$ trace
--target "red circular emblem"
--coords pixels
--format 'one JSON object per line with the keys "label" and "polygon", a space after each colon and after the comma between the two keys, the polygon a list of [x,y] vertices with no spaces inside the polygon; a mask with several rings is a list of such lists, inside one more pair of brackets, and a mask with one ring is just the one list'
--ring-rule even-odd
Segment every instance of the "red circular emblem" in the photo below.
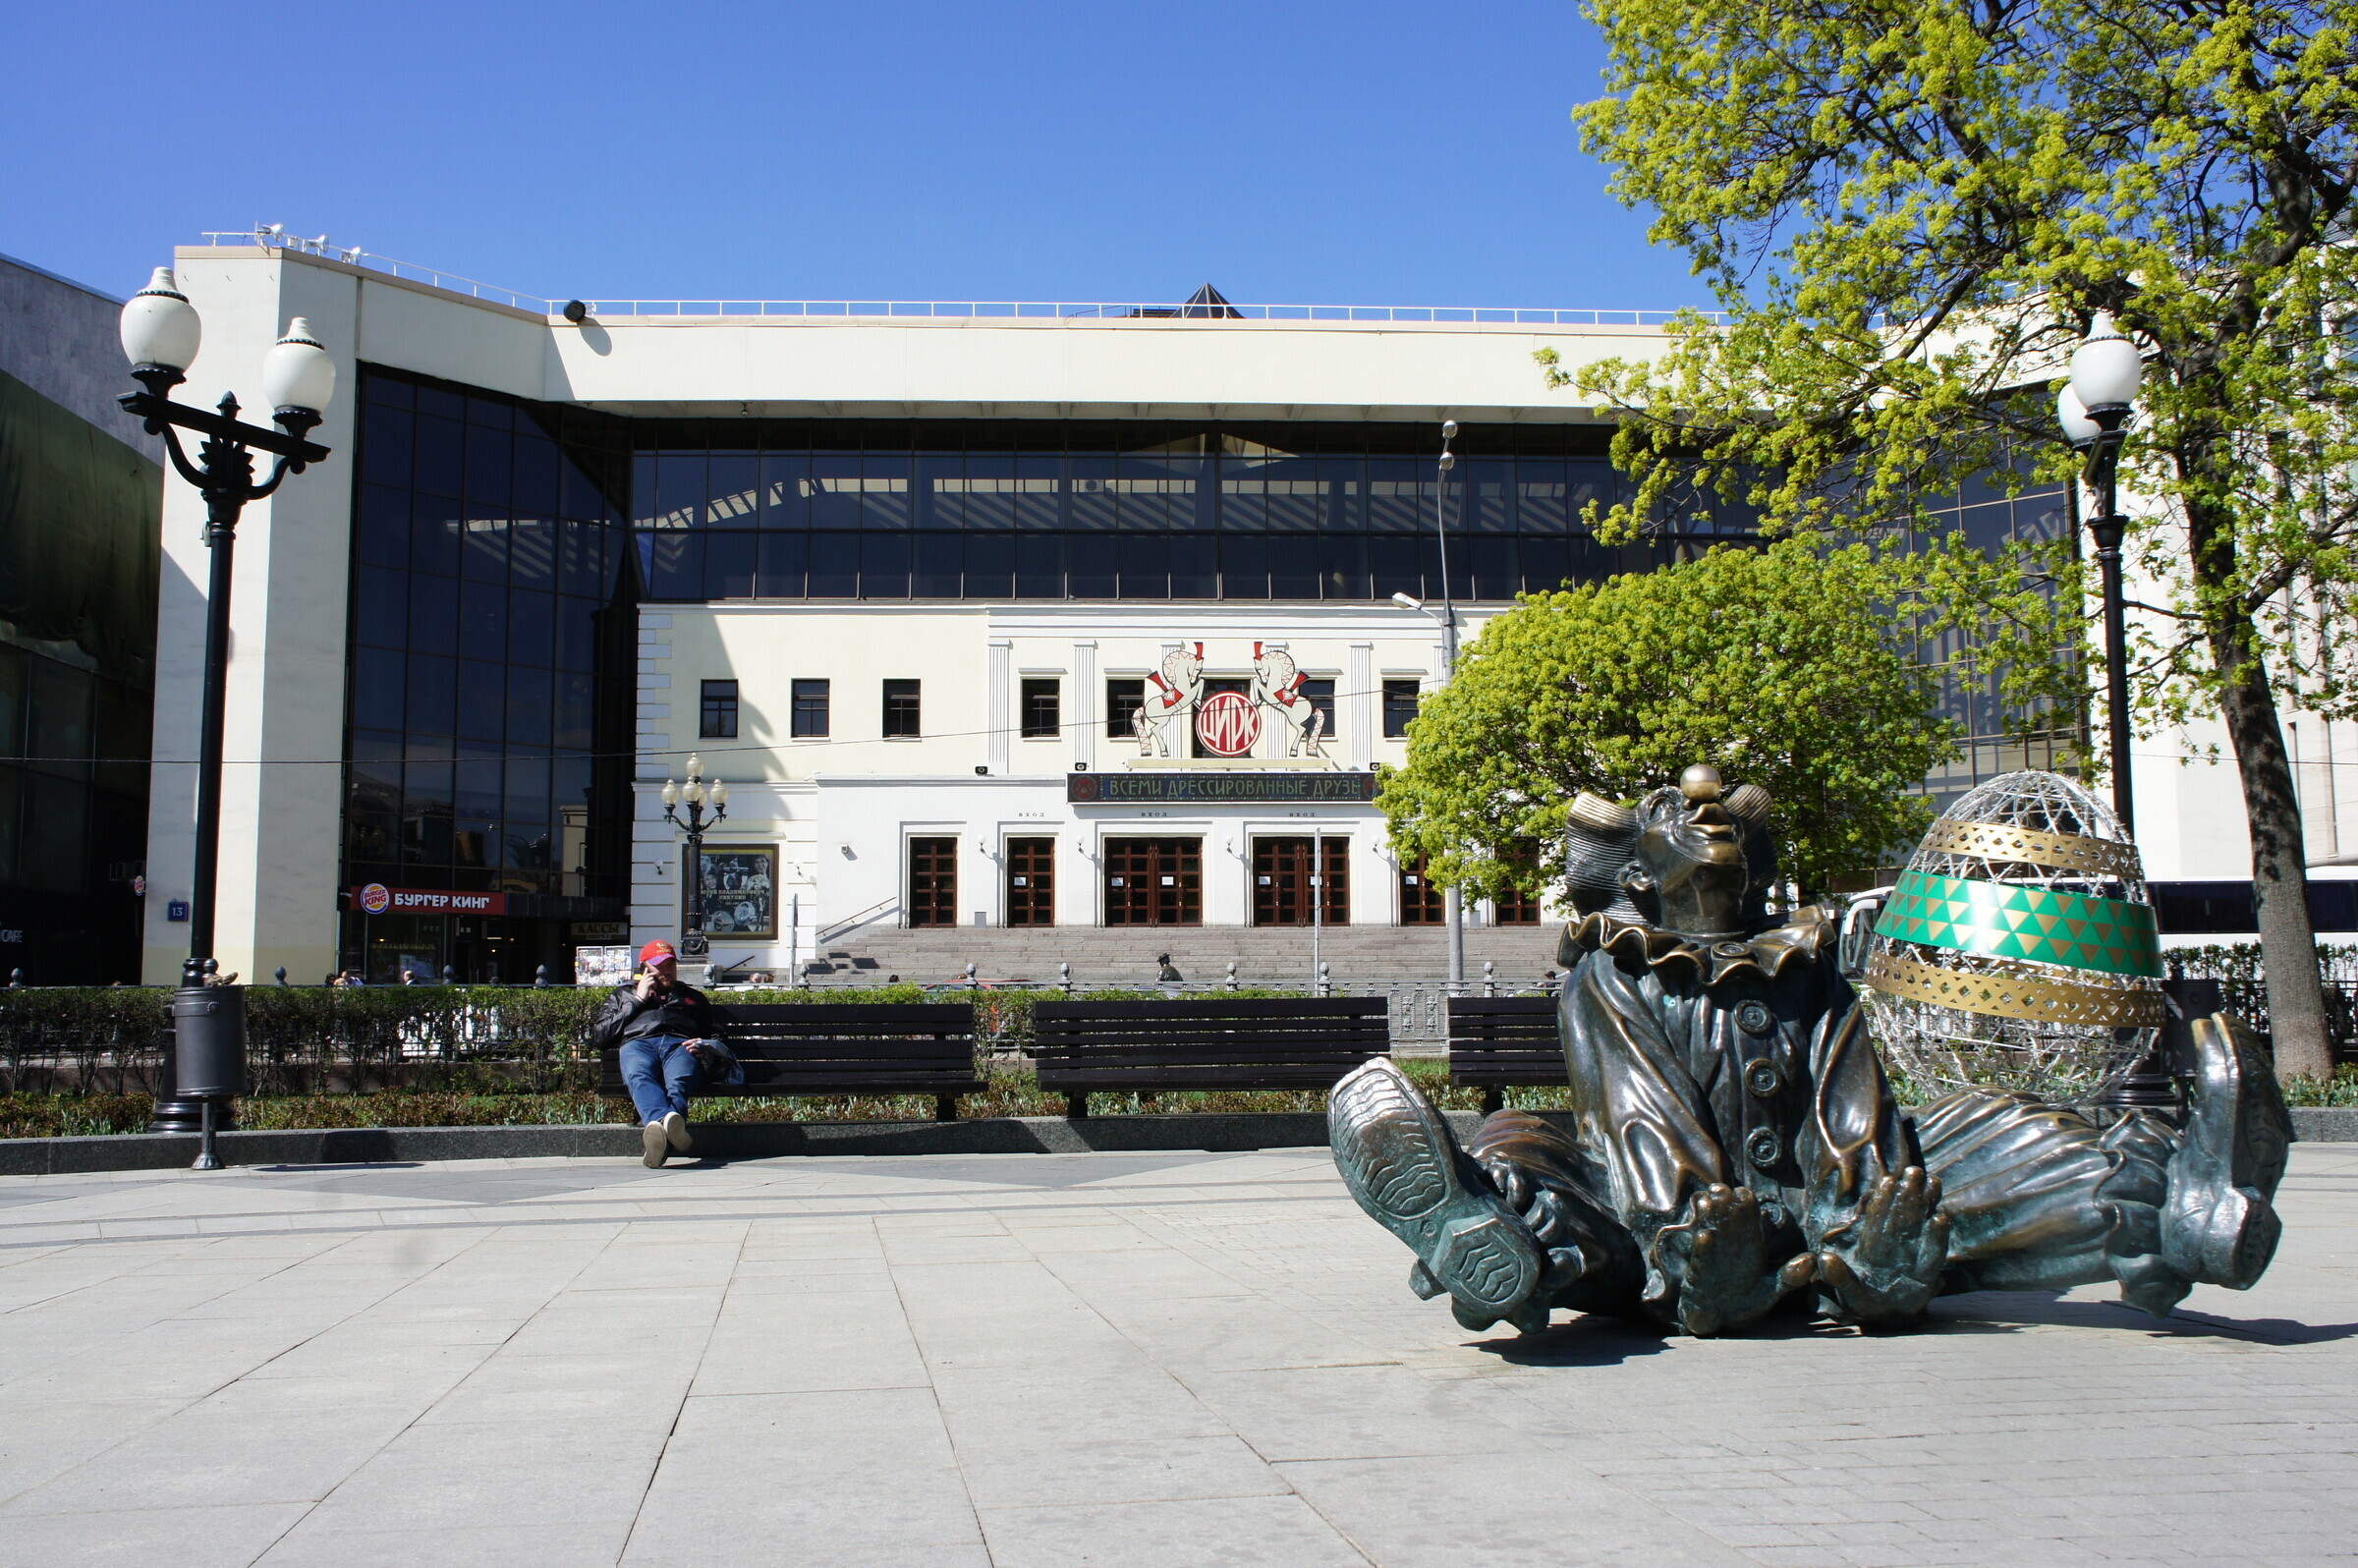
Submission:
{"label": "red circular emblem", "polygon": [[1207,750],[1219,756],[1237,756],[1249,753],[1258,738],[1261,720],[1257,709],[1244,694],[1222,691],[1207,698],[1200,704],[1196,724],[1197,733]]}
{"label": "red circular emblem", "polygon": [[389,890],[381,884],[370,883],[365,886],[361,894],[361,905],[364,911],[369,914],[383,913],[390,905],[391,900]]}

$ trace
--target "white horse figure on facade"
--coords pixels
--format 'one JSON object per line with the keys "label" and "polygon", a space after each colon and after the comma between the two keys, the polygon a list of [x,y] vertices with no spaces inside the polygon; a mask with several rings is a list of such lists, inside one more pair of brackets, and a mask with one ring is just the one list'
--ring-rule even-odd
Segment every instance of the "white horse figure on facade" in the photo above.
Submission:
{"label": "white horse figure on facade", "polygon": [[1289,652],[1255,643],[1253,700],[1287,728],[1284,756],[1323,757],[1320,743],[1324,728],[1324,715],[1300,689],[1304,678]]}
{"label": "white horse figure on facade", "polygon": [[1203,691],[1203,644],[1198,641],[1165,654],[1159,672],[1149,674],[1146,697],[1133,722],[1142,757],[1158,756],[1168,757],[1186,753],[1186,742]]}

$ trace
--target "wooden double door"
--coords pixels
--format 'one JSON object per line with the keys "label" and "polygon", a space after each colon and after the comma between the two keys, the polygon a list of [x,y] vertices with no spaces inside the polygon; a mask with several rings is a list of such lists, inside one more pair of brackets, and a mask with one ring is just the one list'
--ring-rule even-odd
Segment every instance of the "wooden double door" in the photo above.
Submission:
{"label": "wooden double door", "polygon": [[[1349,841],[1348,837],[1263,836],[1253,840],[1253,923],[1257,925],[1311,925],[1316,918],[1326,926],[1350,924],[1349,872]],[[1313,874],[1320,880],[1314,890]]]}
{"label": "wooden double door", "polygon": [[1202,884],[1202,839],[1194,837],[1124,838],[1103,840],[1104,923],[1108,925],[1167,925],[1200,926],[1203,923]]}

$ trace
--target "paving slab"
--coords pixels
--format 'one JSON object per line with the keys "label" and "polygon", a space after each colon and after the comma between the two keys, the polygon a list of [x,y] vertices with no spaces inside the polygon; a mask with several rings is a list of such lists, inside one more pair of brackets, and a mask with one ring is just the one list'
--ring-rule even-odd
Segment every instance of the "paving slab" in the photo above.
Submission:
{"label": "paving slab", "polygon": [[708,1159],[650,1173],[630,1157],[532,1157],[0,1177],[0,1563],[575,1564],[1310,1565],[2312,1563],[2358,1556],[2344,1501],[2358,1484],[2358,1143],[2294,1148],[2280,1258],[2251,1293],[2200,1289],[2166,1321],[2127,1310],[2103,1289],[1945,1298],[1922,1332],[1868,1336],[1821,1322],[1699,1342],[1609,1319],[1563,1317],[1544,1334],[1469,1333],[1404,1288],[1408,1255],[1351,1205],[1322,1148]]}

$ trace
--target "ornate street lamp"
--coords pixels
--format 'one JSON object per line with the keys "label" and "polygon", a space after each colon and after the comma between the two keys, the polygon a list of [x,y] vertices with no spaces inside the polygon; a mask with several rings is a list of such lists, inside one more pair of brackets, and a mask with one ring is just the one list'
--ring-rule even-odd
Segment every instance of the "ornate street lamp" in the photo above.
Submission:
{"label": "ornate street lamp", "polygon": [[[121,341],[142,392],[121,395],[120,406],[142,420],[147,434],[164,436],[173,468],[204,496],[208,512],[204,537],[210,553],[189,953],[173,1004],[174,1028],[166,1069],[170,1096],[159,1091],[152,1127],[157,1131],[200,1131],[206,1139],[196,1168],[217,1168],[211,1134],[242,1085],[246,1042],[243,987],[206,986],[206,976],[217,971],[214,944],[233,552],[236,527],[246,503],[272,495],[287,476],[327,458],[330,450],[305,439],[321,421],[335,386],[336,364],[300,315],[265,356],[261,373],[276,429],[240,421],[235,394],[224,394],[215,413],[173,402],[167,394],[183,381],[200,344],[201,322],[168,267],[158,267],[147,287],[126,303],[120,320]],[[259,450],[277,458],[267,481],[255,484],[253,452]],[[196,464],[188,459],[177,430],[192,430],[204,436]]]}
{"label": "ornate street lamp", "polygon": [[2134,345],[2119,334],[2108,311],[2095,313],[2088,334],[2072,355],[2070,377],[2057,396],[2057,417],[2070,442],[2085,455],[2081,483],[2096,497],[2097,511],[2085,523],[2097,546],[2102,578],[2106,640],[2106,672],[2113,805],[2121,828],[2133,837],[2134,823],[2121,545],[2127,521],[2117,507],[2117,466],[2142,374],[2141,359]]}
{"label": "ornate street lamp", "polygon": [[[661,792],[665,818],[685,835],[684,910],[681,922],[680,956],[684,962],[703,961],[708,957],[708,941],[702,928],[702,842],[705,831],[725,818],[728,788],[725,782],[716,779],[707,787],[702,781],[702,759],[693,753],[686,763],[687,780],[683,786],[667,778]],[[684,801],[688,812],[684,818],[677,810]],[[703,804],[708,800],[712,811],[707,816]]]}
{"label": "ornate street lamp", "polygon": [[[1435,528],[1441,608],[1437,611],[1405,592],[1394,592],[1392,601],[1402,608],[1427,614],[1438,624],[1442,635],[1442,685],[1453,682],[1458,653],[1458,625],[1450,585],[1445,526],[1446,483],[1456,461],[1449,445],[1459,430],[1454,420],[1442,421],[1441,448],[1436,460]],[[1460,994],[1466,979],[1462,891],[1454,885],[1444,889],[1444,919],[1450,995]]]}

